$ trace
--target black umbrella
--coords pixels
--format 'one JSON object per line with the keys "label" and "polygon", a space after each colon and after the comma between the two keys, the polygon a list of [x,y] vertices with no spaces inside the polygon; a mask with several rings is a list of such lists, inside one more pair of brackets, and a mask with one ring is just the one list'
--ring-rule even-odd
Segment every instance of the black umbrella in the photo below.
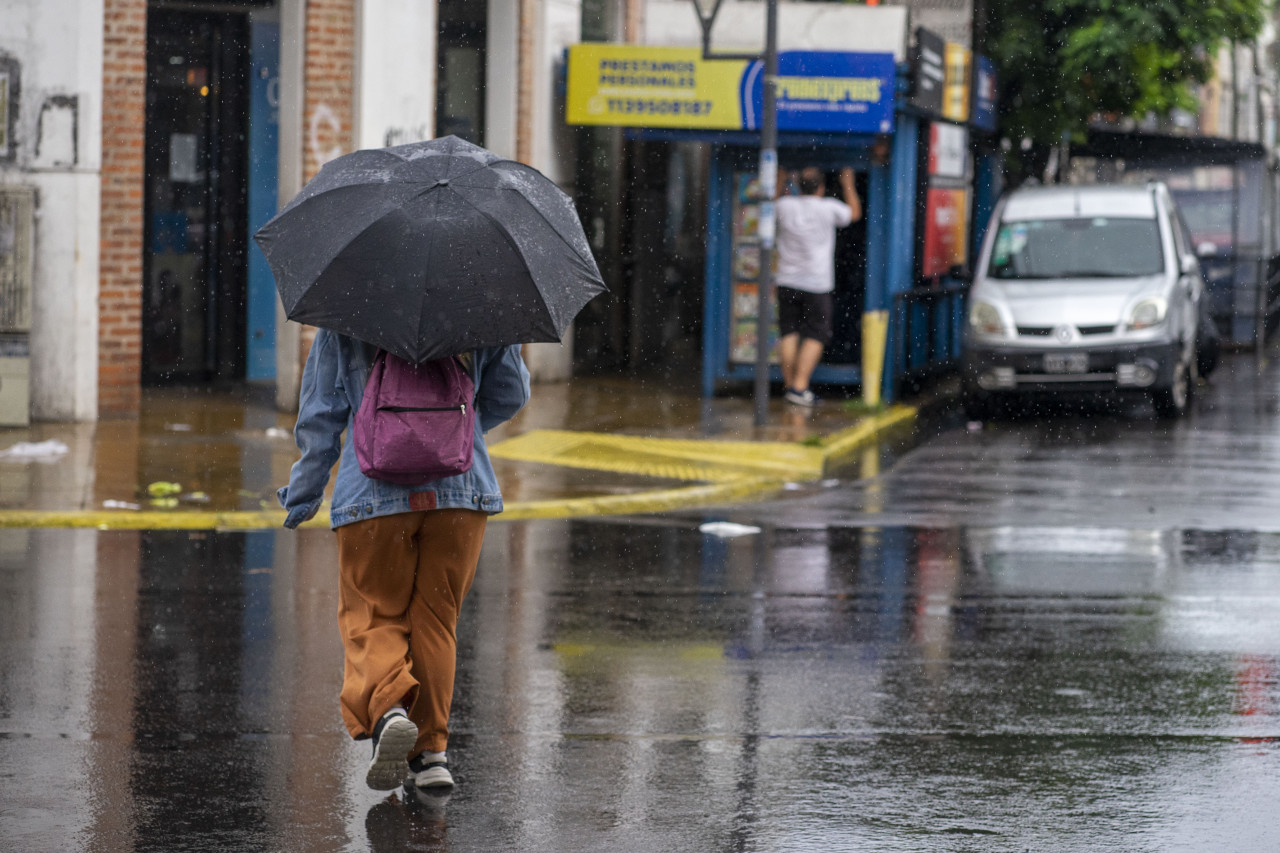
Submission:
{"label": "black umbrella", "polygon": [[288,318],[346,334],[415,362],[489,346],[558,340],[579,310],[605,288],[570,198],[538,171],[452,136],[443,139],[348,154],[329,162],[279,214],[254,234],[271,267]]}

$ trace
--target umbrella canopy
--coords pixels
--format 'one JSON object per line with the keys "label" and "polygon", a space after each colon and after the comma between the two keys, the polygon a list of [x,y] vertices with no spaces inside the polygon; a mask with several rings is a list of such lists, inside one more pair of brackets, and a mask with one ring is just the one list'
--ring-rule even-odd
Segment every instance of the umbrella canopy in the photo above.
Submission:
{"label": "umbrella canopy", "polygon": [[559,340],[574,317],[591,298],[606,290],[571,200],[542,173],[450,135],[441,139],[381,149],[357,151],[329,162],[277,216],[254,235],[272,270],[288,318],[346,334],[416,363],[481,347]]}

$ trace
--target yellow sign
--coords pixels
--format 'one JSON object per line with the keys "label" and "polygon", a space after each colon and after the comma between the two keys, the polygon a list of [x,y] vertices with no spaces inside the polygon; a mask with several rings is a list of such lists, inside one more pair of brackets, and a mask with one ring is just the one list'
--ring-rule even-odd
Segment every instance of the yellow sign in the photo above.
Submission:
{"label": "yellow sign", "polygon": [[703,60],[699,49],[636,46],[586,42],[569,47],[567,118],[568,124],[638,126],[672,128],[738,129],[743,126],[740,86],[747,63],[740,60]]}
{"label": "yellow sign", "polygon": [[947,43],[945,53],[945,77],[942,113],[943,117],[961,123],[968,122],[970,98],[970,66],[971,54],[970,50],[956,43]]}

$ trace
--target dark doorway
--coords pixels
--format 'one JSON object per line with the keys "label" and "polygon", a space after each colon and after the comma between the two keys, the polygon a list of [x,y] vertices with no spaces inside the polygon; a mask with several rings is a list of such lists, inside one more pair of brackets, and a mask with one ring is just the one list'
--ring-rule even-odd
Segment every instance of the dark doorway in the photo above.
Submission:
{"label": "dark doorway", "polygon": [[[454,135],[479,145],[485,145],[485,106],[487,15],[488,3],[484,0],[438,0],[438,59],[436,117],[437,137]],[[514,85],[513,81],[504,81],[504,85]]]}
{"label": "dark doorway", "polygon": [[247,148],[249,111],[249,24],[247,14],[151,8],[148,15],[144,274],[143,297],[143,380],[145,384],[240,379],[245,375],[245,314],[247,267]]}
{"label": "dark doorway", "polygon": [[[866,288],[866,215],[861,219],[837,231],[835,255],[835,289],[833,293],[833,341],[823,354],[823,363],[860,365],[861,361],[861,337]],[[868,207],[869,175],[864,171],[858,171],[855,178],[855,187],[864,210]],[[838,171],[828,172],[826,195],[840,200]]]}

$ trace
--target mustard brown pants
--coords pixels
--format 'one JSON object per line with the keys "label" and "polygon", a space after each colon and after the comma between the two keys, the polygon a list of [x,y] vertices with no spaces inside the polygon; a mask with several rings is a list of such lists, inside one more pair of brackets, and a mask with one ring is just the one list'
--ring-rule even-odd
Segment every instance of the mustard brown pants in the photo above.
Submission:
{"label": "mustard brown pants", "polygon": [[403,706],[420,731],[411,757],[421,751],[440,752],[446,749],[456,663],[456,628],[461,605],[473,582],[488,515],[461,508],[391,514],[336,528],[340,571],[338,622],[344,648],[344,678],[340,698],[342,717],[349,733],[358,740],[371,736],[376,723],[391,707]]}

